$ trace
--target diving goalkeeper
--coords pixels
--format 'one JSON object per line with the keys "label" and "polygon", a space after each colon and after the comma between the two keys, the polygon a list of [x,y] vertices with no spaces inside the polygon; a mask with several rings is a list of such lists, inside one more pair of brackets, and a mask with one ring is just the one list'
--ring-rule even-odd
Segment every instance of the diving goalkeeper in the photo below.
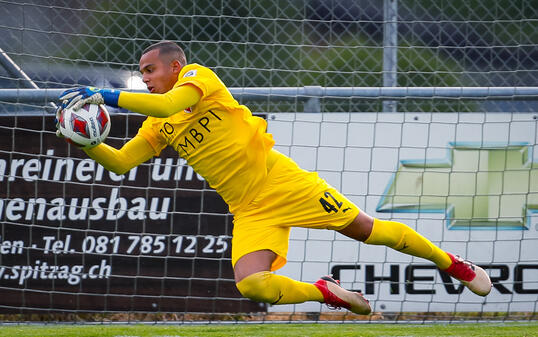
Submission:
{"label": "diving goalkeeper", "polygon": [[371,310],[369,303],[361,294],[343,289],[337,281],[326,275],[313,284],[298,281],[271,273],[286,264],[290,228],[296,226],[310,228],[335,230],[344,235],[367,244],[384,245],[404,253],[430,260],[447,273],[460,281],[476,294],[486,296],[491,290],[491,280],[482,268],[442,250],[405,224],[373,218],[364,212],[313,172],[304,171],[291,159],[273,149],[274,139],[267,132],[265,119],[252,116],[250,110],[236,101],[223,83],[211,69],[194,63],[188,64],[183,50],[174,42],[163,41],[147,47],[140,58],[139,69],[150,93],[136,93],[87,87],[66,90],[58,99],[63,102],[58,113],[65,107],[78,108],[87,103],[100,104],[123,108],[148,116],[134,137],[118,150],[103,143],[83,151],[90,157],[115,174],[123,174],[154,156],[158,156],[165,147],[170,146],[221,195],[233,215],[232,262],[237,287],[242,295],[255,301],[277,304],[288,304],[316,301],[335,307],[342,307],[358,314],[368,314]]}

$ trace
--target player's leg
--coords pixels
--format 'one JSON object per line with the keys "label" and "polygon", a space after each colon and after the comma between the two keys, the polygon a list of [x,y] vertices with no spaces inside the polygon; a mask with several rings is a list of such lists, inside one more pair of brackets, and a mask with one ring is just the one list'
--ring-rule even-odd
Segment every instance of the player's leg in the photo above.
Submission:
{"label": "player's leg", "polygon": [[404,253],[427,259],[435,263],[442,270],[447,269],[452,263],[450,257],[442,250],[418,233],[405,224],[393,221],[388,221],[376,219],[361,211],[352,223],[345,228],[339,231],[342,234],[368,244],[380,245],[384,245]]}
{"label": "player's leg", "polygon": [[261,250],[246,254],[237,261],[234,267],[234,272],[236,281],[236,285],[241,294],[246,297],[255,301],[269,303],[273,305],[280,304],[293,304],[302,303],[308,301],[316,301],[322,303],[326,303],[332,306],[346,308],[357,314],[368,314],[371,310],[368,301],[363,298],[361,294],[345,290],[339,286],[338,282],[327,276],[322,278],[314,284],[294,280],[285,276],[273,274],[270,270],[273,262],[278,256],[270,250]]}
{"label": "player's leg", "polygon": [[234,221],[234,228],[232,242],[232,262],[237,287],[242,295],[255,301],[273,304],[293,304],[314,301],[325,303],[332,307],[342,307],[348,309],[357,314],[368,314],[371,310],[369,303],[361,294],[346,290],[340,287],[338,282],[327,276],[322,278],[313,284],[294,280],[282,275],[277,275],[272,272],[282,266],[286,261],[285,257],[288,247],[290,227],[275,226],[268,223],[260,222],[249,223],[244,221],[244,217],[239,216]]}
{"label": "player's leg", "polygon": [[[274,304],[291,304],[312,301],[322,302],[335,307],[343,307],[359,314],[368,314],[371,310],[368,302],[359,293],[346,290],[330,277],[324,277],[313,284],[294,280],[284,276],[271,273],[285,264],[287,255],[290,230],[292,226],[299,226],[315,228],[326,228],[331,223],[343,227],[352,221],[360,211],[355,207],[348,207],[340,204],[343,210],[336,215],[331,204],[332,200],[328,185],[315,174],[302,170],[290,159],[278,153],[279,158],[271,169],[262,192],[247,206],[240,209],[234,213],[234,227],[232,241],[232,257],[237,287],[243,295],[254,300]],[[324,198],[330,198],[329,202]]]}
{"label": "player's leg", "polygon": [[255,301],[273,304],[289,304],[302,303],[308,301],[315,301],[322,302],[323,298],[322,294],[313,284],[297,281],[281,275],[276,275],[271,272],[271,265],[278,255],[270,250],[259,250],[245,255],[238,260],[234,267],[234,273],[237,287],[242,295]]}
{"label": "player's leg", "polygon": [[276,259],[277,255],[272,251],[268,249],[263,249],[265,250],[260,250],[249,253],[243,256],[235,263],[234,268],[234,272],[235,282],[238,283],[250,275],[260,272],[270,271],[272,263]]}
{"label": "player's leg", "polygon": [[484,296],[490,292],[491,288],[491,282],[486,272],[481,268],[471,263],[444,251],[408,226],[399,222],[376,219],[361,211],[350,225],[338,231],[342,234],[368,244],[380,245],[384,245],[404,253],[427,259],[433,262],[442,270],[461,281],[472,291],[479,295]]}

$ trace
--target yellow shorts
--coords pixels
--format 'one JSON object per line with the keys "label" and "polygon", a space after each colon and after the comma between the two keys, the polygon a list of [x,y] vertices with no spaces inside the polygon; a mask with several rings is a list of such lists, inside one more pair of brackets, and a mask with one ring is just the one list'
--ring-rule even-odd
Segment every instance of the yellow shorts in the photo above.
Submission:
{"label": "yellow shorts", "polygon": [[288,248],[289,235],[291,227],[299,227],[340,230],[344,228],[352,222],[359,213],[360,209],[340,193],[319,177],[317,173],[303,170],[291,159],[273,150],[278,156],[273,166],[269,172],[264,187],[249,205],[238,210],[234,216],[234,225],[232,243],[232,266],[242,257],[249,253],[260,250],[271,250],[277,254],[277,259],[272,263],[271,270],[276,270],[285,265]]}

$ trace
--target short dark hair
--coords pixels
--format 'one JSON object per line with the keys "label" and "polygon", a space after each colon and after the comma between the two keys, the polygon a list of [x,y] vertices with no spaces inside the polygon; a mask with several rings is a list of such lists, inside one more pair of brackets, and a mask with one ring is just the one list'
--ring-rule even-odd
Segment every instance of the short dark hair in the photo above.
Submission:
{"label": "short dark hair", "polygon": [[177,43],[170,41],[164,40],[166,41],[161,41],[153,44],[149,46],[144,50],[142,54],[145,54],[153,50],[159,50],[159,56],[166,55],[170,57],[170,61],[175,59],[179,61],[182,66],[185,66],[187,63],[185,54],[183,50]]}

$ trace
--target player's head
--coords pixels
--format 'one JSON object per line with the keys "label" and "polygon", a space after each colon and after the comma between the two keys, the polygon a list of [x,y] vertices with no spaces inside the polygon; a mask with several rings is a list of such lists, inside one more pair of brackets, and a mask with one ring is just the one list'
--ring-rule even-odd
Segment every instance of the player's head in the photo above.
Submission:
{"label": "player's head", "polygon": [[176,43],[169,41],[162,41],[151,45],[144,50],[140,59],[139,65],[139,69],[142,74],[144,82],[152,93],[164,93],[172,89],[178,78],[179,73],[186,64],[186,59],[184,51]]}

